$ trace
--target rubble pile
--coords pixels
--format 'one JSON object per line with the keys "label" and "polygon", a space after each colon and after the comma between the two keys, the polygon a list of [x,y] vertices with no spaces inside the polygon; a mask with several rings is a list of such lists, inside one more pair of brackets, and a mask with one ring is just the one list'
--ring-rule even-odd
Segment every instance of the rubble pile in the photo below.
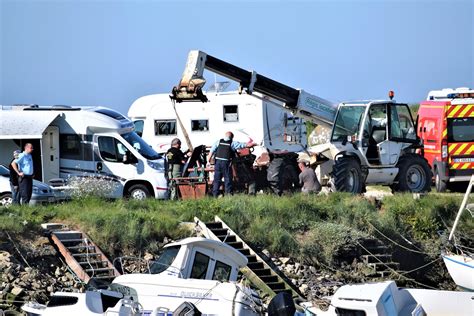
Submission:
{"label": "rubble pile", "polygon": [[[370,279],[364,270],[364,266],[362,263],[355,261],[351,264],[341,264],[336,271],[328,269],[323,269],[310,265],[300,263],[289,257],[272,257],[268,256],[273,264],[290,280],[309,301],[318,302],[333,295],[340,286],[350,283],[359,282],[364,282]],[[270,254],[265,249],[264,254]],[[372,278],[372,281],[376,279]]]}
{"label": "rubble pile", "polygon": [[65,289],[79,291],[83,289],[83,285],[75,280],[72,274],[64,267],[50,267],[52,273],[41,271],[35,267],[30,267],[25,264],[18,261],[8,251],[0,251],[0,309],[5,310],[18,310],[23,303],[29,301],[35,301],[42,304],[46,303],[53,292]]}

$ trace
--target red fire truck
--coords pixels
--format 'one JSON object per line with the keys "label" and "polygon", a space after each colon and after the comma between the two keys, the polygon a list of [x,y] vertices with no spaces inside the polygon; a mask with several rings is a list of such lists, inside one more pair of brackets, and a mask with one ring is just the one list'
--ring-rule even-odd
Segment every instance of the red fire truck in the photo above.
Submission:
{"label": "red fire truck", "polygon": [[443,192],[455,182],[468,182],[471,176],[474,172],[474,90],[467,88],[458,88],[456,89],[447,89],[432,91],[428,94],[427,100],[421,103],[418,113],[418,134],[424,143],[424,156],[431,166],[435,180],[436,188],[438,192]]}

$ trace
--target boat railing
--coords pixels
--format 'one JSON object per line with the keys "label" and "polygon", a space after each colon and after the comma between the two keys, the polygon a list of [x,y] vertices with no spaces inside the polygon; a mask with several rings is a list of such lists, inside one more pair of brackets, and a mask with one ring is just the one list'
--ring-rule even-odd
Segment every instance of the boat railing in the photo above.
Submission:
{"label": "boat railing", "polygon": [[164,264],[160,262],[151,260],[147,260],[143,258],[131,256],[122,256],[114,259],[113,262],[114,267],[122,274],[140,273],[147,274],[151,274],[151,265],[156,264],[166,267],[163,271],[171,269],[171,271],[177,273],[179,278],[183,278],[182,270],[176,267],[169,265]]}

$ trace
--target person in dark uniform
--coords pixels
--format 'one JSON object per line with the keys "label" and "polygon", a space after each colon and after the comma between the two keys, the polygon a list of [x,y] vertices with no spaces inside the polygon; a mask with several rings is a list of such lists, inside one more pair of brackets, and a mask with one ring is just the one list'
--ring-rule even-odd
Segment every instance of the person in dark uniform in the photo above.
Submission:
{"label": "person in dark uniform", "polygon": [[15,150],[13,153],[13,159],[10,163],[9,165],[10,177],[10,184],[12,195],[12,203],[15,204],[19,204],[20,202],[19,184],[19,180],[17,172],[15,170],[12,165],[13,161],[17,159],[20,153],[21,153],[20,150]]}
{"label": "person in dark uniform", "polygon": [[171,148],[167,151],[166,155],[168,163],[168,175],[170,179],[180,177],[182,173],[182,169],[186,162],[186,156],[181,150],[181,142],[179,138],[174,138],[171,143]]}
{"label": "person in dark uniform", "polygon": [[24,151],[11,163],[12,167],[19,177],[19,185],[21,201],[21,205],[28,205],[30,201],[32,193],[33,185],[33,178],[34,172],[33,159],[31,154],[33,151],[33,146],[31,143],[27,143],[24,147]]}
{"label": "person in dark uniform", "polygon": [[213,190],[212,192],[214,197],[218,196],[222,178],[224,178],[225,194],[233,194],[233,185],[232,162],[235,153],[238,149],[255,147],[256,143],[245,143],[233,141],[234,136],[232,132],[226,132],[225,137],[216,142],[211,148],[210,155],[215,157]]}

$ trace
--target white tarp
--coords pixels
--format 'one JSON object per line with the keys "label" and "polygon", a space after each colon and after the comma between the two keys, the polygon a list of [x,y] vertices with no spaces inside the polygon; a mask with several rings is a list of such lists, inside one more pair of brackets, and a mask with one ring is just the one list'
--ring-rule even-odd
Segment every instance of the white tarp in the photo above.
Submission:
{"label": "white tarp", "polygon": [[44,130],[61,114],[55,111],[40,111],[34,110],[30,111],[12,110],[0,110],[0,139],[41,139]]}

